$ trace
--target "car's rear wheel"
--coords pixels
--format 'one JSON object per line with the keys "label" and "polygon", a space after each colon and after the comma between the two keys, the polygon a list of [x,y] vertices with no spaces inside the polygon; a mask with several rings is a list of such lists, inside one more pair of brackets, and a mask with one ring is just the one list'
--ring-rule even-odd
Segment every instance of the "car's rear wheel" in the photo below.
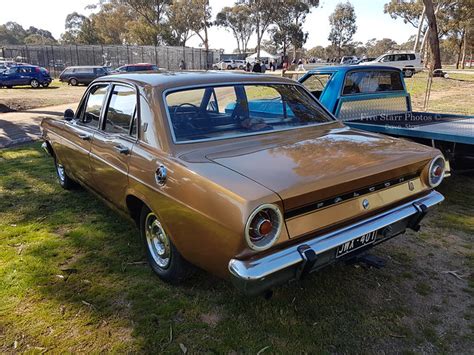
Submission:
{"label": "car's rear wheel", "polygon": [[69,84],[73,86],[77,86],[78,84],[78,83],[77,79],[73,78],[72,77],[69,81]]}
{"label": "car's rear wheel", "polygon": [[76,185],[76,183],[68,176],[65,168],[63,164],[56,159],[55,160],[55,168],[59,183],[64,189],[68,190],[73,189]]}
{"label": "car's rear wheel", "polygon": [[190,265],[183,258],[176,248],[161,224],[157,215],[145,206],[142,209],[140,217],[140,232],[142,241],[144,245],[148,261],[153,271],[157,274],[159,278],[166,282],[173,283],[178,283],[187,277],[190,273]]}
{"label": "car's rear wheel", "polygon": [[410,78],[414,75],[414,71],[411,69],[404,69],[404,71],[403,72],[405,77]]}
{"label": "car's rear wheel", "polygon": [[34,79],[33,78],[30,82],[30,86],[33,88],[39,88],[40,86],[40,84],[38,80]]}
{"label": "car's rear wheel", "polygon": [[232,70],[233,69],[231,65],[228,65],[227,68],[228,70]]}
{"label": "car's rear wheel", "polygon": [[46,88],[51,84],[47,83],[44,83],[42,86],[45,88]]}

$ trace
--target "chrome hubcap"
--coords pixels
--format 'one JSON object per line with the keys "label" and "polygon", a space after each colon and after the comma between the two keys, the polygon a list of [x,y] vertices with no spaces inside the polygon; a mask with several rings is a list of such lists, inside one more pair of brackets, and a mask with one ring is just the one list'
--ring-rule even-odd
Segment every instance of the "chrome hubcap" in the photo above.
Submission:
{"label": "chrome hubcap", "polygon": [[147,243],[148,248],[153,259],[161,268],[166,268],[169,266],[171,254],[170,241],[163,228],[157,218],[155,214],[149,213],[146,218],[145,225],[145,232]]}
{"label": "chrome hubcap", "polygon": [[61,182],[64,182],[65,178],[65,170],[63,166],[64,165],[58,164],[57,165],[57,173],[59,178]]}

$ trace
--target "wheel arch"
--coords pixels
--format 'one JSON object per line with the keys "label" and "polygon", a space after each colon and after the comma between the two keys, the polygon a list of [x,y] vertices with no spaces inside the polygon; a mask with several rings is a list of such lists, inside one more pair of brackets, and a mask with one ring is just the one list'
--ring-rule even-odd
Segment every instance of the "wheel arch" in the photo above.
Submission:
{"label": "wheel arch", "polygon": [[132,219],[134,220],[137,226],[139,226],[140,222],[140,216],[143,206],[148,206],[146,207],[150,208],[142,199],[133,194],[128,194],[126,197],[126,204],[127,210]]}

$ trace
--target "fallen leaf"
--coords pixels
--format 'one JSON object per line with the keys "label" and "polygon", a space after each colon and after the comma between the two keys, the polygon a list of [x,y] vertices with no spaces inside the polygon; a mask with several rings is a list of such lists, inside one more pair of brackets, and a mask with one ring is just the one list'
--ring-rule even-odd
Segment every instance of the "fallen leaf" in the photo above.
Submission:
{"label": "fallen leaf", "polygon": [[269,348],[271,347],[269,346],[267,346],[263,348],[258,351],[257,354],[258,355],[262,354],[264,352]]}
{"label": "fallen leaf", "polygon": [[185,354],[187,353],[187,349],[185,345],[181,343],[179,343],[179,346],[182,352]]}

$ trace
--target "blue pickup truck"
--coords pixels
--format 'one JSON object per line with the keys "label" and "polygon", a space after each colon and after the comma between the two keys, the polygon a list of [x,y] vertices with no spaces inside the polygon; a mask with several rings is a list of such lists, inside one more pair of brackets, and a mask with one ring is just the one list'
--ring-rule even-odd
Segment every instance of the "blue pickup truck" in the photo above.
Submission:
{"label": "blue pickup truck", "polygon": [[368,66],[335,66],[316,68],[305,73],[299,80],[335,117],[343,121],[351,127],[405,138],[439,148],[452,163],[452,167],[457,170],[474,169],[474,116],[467,116],[426,112],[412,112],[410,96],[406,89],[402,71],[393,67]]}

